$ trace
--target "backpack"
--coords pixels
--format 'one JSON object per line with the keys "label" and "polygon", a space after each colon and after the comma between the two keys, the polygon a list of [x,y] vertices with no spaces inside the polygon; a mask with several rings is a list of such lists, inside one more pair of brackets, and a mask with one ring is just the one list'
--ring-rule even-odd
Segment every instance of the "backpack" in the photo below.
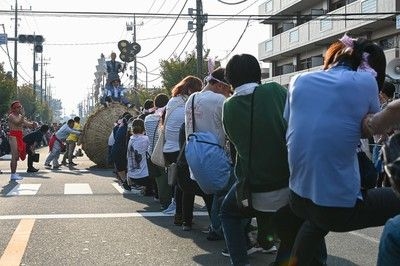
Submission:
{"label": "backpack", "polygon": [[214,194],[227,188],[231,170],[230,160],[223,147],[219,145],[217,137],[212,132],[194,132],[188,136],[188,138],[185,150],[185,157],[192,173],[202,191],[207,194]]}

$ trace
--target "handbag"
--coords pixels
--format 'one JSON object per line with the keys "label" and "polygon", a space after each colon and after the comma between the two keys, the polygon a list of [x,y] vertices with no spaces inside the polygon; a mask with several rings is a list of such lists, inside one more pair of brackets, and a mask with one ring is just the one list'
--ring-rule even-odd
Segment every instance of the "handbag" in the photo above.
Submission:
{"label": "handbag", "polygon": [[154,147],[151,157],[151,161],[156,165],[161,167],[165,167],[165,160],[163,150],[164,145],[165,141],[165,133],[164,126],[161,126],[159,130],[159,136],[157,141]]}
{"label": "handbag", "polygon": [[146,152],[147,165],[149,174],[150,177],[153,178],[157,177],[161,175],[161,171],[160,167],[154,164],[151,160],[151,158],[148,152]]}
{"label": "handbag", "polygon": [[253,131],[253,114],[254,96],[256,91],[255,87],[251,99],[251,114],[250,125],[249,146],[249,150],[248,171],[248,175],[246,176],[240,181],[236,183],[236,196],[238,208],[240,213],[245,217],[252,217],[253,215],[252,199],[251,195],[250,182],[249,178],[253,174],[251,166],[252,135]]}
{"label": "handbag", "polygon": [[39,155],[39,153],[35,153],[33,156],[33,162],[39,162],[40,153]]}
{"label": "handbag", "polygon": [[224,147],[221,146],[216,136],[211,132],[196,132],[195,129],[194,100],[196,95],[194,95],[192,99],[192,129],[193,133],[188,136],[185,152],[186,159],[194,178],[203,192],[207,194],[215,194],[219,193],[227,188],[231,170],[231,166],[230,161],[225,151]]}
{"label": "handbag", "polygon": [[178,173],[178,162],[179,162],[181,158],[186,145],[186,140],[183,144],[183,145],[180,150],[178,157],[177,156],[177,162],[176,162],[171,163],[167,168],[168,185],[173,186],[177,183]]}

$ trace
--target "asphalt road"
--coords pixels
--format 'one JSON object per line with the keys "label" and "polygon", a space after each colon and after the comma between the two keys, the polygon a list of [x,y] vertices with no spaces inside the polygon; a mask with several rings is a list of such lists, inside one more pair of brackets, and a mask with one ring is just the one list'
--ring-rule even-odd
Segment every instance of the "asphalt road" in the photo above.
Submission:
{"label": "asphalt road", "polygon": [[[73,168],[63,167],[57,171],[43,169],[43,162],[47,153],[47,148],[41,148],[41,162],[35,165],[40,171],[34,174],[26,173],[26,162],[19,162],[18,173],[25,178],[17,182],[10,182],[9,160],[8,156],[0,157],[0,169],[4,172],[0,176],[0,265],[229,265],[229,259],[221,255],[221,250],[224,246],[223,241],[207,241],[204,232],[208,225],[208,218],[202,208],[204,204],[200,198],[196,198],[194,225],[192,231],[184,231],[179,227],[173,225],[173,217],[159,212],[160,206],[153,198],[123,192],[117,184],[111,170],[98,168],[86,157],[79,157],[74,161],[79,164]],[[328,256],[328,265],[376,265],[376,260],[380,235],[383,228],[372,228],[348,233],[330,233],[327,238]],[[256,253],[251,256],[251,265],[267,265],[274,260],[274,255]]]}

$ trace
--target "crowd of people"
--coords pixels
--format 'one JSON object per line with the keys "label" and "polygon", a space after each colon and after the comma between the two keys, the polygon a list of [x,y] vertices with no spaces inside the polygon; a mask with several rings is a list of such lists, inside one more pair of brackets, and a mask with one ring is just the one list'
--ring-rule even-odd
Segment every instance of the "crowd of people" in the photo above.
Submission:
{"label": "crowd of people", "polygon": [[[225,69],[221,68],[211,71],[204,82],[193,76],[187,76],[172,89],[171,98],[163,94],[158,95],[153,101],[148,100],[144,113],[137,117],[127,114],[123,114],[113,130],[114,145],[110,145],[110,162],[114,163],[118,179],[124,188],[158,198],[164,213],[174,214],[173,223],[188,231],[193,227],[193,205],[195,194],[203,197],[210,219],[210,224],[207,239],[212,240],[224,240],[227,246],[221,253],[230,257],[232,265],[249,265],[249,254],[258,251],[276,254],[274,265],[327,265],[327,249],[324,238],[330,231],[343,232],[382,225],[400,213],[400,200],[391,188],[378,185],[380,174],[376,172],[377,185],[371,188],[362,188],[357,152],[361,139],[388,139],[400,118],[400,101],[389,101],[394,92],[389,83],[385,81],[385,57],[381,48],[370,40],[352,38],[346,35],[327,49],[323,70],[300,74],[293,77],[288,89],[274,82],[261,84],[261,71],[257,58],[246,54],[232,56]],[[195,132],[212,132],[230,156],[232,168],[225,188],[210,195],[202,190],[183,154],[189,136]],[[378,265],[394,265],[399,262],[400,253],[398,244],[394,247],[387,244],[380,246]],[[151,157],[160,134],[164,134],[163,151],[165,166],[155,166]],[[178,166],[177,182],[172,185],[167,183],[170,167],[175,162]],[[257,241],[251,241],[248,232],[255,229],[250,222],[253,217],[257,222]],[[386,243],[394,233],[392,221],[389,229],[385,228],[382,243]],[[398,239],[390,243],[400,243]]]}
{"label": "crowd of people", "polygon": [[[80,118],[76,117],[63,124],[54,123],[50,125],[30,121],[26,118],[24,109],[22,105],[18,100],[11,103],[7,120],[2,120],[1,137],[2,135],[1,148],[4,154],[11,153],[10,168],[11,172],[10,181],[22,180],[24,178],[17,173],[17,165],[19,160],[24,161],[27,157],[27,173],[34,173],[40,171],[32,165],[35,162],[39,162],[39,154],[34,151],[41,146],[49,146],[49,153],[45,161],[45,168],[56,170],[62,165],[58,162],[60,154],[64,153],[62,164],[67,165],[66,159],[68,159],[68,165],[72,166],[76,165],[72,160],[74,153],[78,137],[82,131],[80,125]],[[52,160],[53,166],[49,164]]]}
{"label": "crowd of people", "polygon": [[[230,257],[231,265],[249,265],[249,255],[255,252],[276,254],[273,265],[327,265],[327,248],[324,237],[331,231],[341,232],[386,225],[382,237],[377,261],[378,265],[400,265],[400,240],[398,227],[400,211],[398,153],[390,152],[390,146],[384,145],[397,137],[396,128],[400,119],[400,100],[389,101],[395,91],[385,80],[386,59],[383,50],[376,44],[363,38],[355,39],[345,35],[330,46],[325,54],[323,70],[299,74],[292,78],[288,89],[275,82],[261,84],[261,69],[257,60],[253,55],[243,54],[233,56],[224,68],[211,69],[204,81],[194,76],[187,76],[172,88],[171,95],[159,94],[153,99],[147,100],[142,114],[135,116],[128,112],[123,113],[110,129],[108,163],[113,166],[116,177],[123,188],[158,200],[164,214],[173,214],[172,223],[187,231],[192,230],[194,198],[201,195],[205,203],[210,222],[207,239],[211,241],[226,241],[222,254]],[[211,143],[224,149],[230,162],[230,170],[225,176],[226,186],[210,194],[203,190],[198,176],[194,172],[194,164],[187,161],[185,150],[189,137],[198,132],[211,132],[217,143]],[[383,148],[383,163],[376,173],[376,186],[364,188],[357,152],[361,139],[369,139]],[[46,166],[57,169],[63,141],[67,140],[69,149],[74,149],[77,137],[80,133],[79,120],[70,120],[55,133],[49,143],[53,148],[46,160]],[[15,174],[17,155],[21,156],[22,126],[38,127],[25,119],[19,102],[11,104],[10,125],[10,142],[13,158],[11,164],[12,179],[18,179]],[[379,186],[380,169],[385,169],[391,187]],[[152,156],[160,152],[165,160],[158,166]],[[176,183],[170,180],[174,163],[177,167]],[[62,161],[73,165],[72,156],[68,151]],[[248,233],[257,229],[257,239],[251,239]],[[251,222],[254,218],[258,224],[255,228]]]}

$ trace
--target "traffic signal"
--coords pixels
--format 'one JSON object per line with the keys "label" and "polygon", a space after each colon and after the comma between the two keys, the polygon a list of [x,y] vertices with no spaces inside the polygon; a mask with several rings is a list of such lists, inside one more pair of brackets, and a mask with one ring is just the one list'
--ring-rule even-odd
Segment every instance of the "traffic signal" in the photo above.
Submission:
{"label": "traffic signal", "polygon": [[43,52],[43,48],[42,43],[38,44],[40,43],[34,45],[34,49],[36,53],[42,53]]}
{"label": "traffic signal", "polygon": [[18,36],[18,42],[23,43],[30,43],[34,44],[34,49],[36,53],[42,53],[43,49],[42,43],[44,42],[44,39],[42,35],[31,35],[21,34],[19,35]]}
{"label": "traffic signal", "polygon": [[19,35],[18,36],[18,41],[21,43],[40,43],[44,42],[44,39],[42,35],[29,35],[21,34]]}

